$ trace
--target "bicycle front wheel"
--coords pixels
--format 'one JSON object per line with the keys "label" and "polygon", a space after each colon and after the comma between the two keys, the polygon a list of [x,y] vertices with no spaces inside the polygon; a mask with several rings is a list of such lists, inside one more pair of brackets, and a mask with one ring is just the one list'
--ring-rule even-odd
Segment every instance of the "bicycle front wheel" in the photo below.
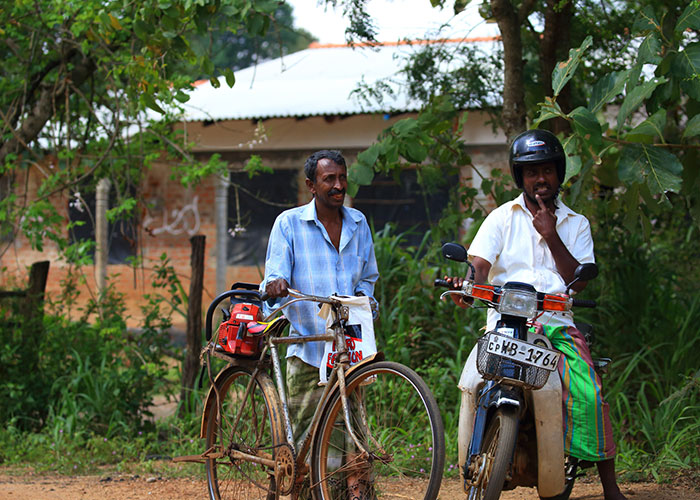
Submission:
{"label": "bicycle front wheel", "polygon": [[370,456],[362,456],[346,428],[340,395],[337,388],[324,406],[320,423],[315,435],[311,463],[312,485],[315,489],[317,499],[330,500],[397,498],[423,500],[433,500],[437,497],[443,473],[445,450],[443,423],[434,397],[423,380],[412,370],[398,363],[382,361],[361,368],[350,376],[346,382],[352,429]]}
{"label": "bicycle front wheel", "polygon": [[[267,374],[260,373],[252,380],[252,370],[242,367],[229,367],[216,381],[222,408],[220,419],[216,406],[210,409],[207,425],[206,446],[210,455],[216,457],[205,460],[209,494],[211,500],[245,500],[274,498],[275,483],[272,469],[257,463],[236,457],[234,452],[241,452],[261,458],[274,458],[276,446],[284,441],[280,405],[273,383]],[[215,397],[212,404],[217,405]]]}

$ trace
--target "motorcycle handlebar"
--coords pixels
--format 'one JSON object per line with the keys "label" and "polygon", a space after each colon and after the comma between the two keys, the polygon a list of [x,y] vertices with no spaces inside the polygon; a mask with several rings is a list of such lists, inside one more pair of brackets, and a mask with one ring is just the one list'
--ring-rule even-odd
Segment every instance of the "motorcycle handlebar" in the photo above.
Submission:
{"label": "motorcycle handlebar", "polygon": [[434,287],[438,287],[453,288],[453,284],[443,279],[435,279],[434,282]]}
{"label": "motorcycle handlebar", "polygon": [[575,307],[594,308],[597,306],[596,301],[592,300],[580,299],[573,299],[571,304]]}

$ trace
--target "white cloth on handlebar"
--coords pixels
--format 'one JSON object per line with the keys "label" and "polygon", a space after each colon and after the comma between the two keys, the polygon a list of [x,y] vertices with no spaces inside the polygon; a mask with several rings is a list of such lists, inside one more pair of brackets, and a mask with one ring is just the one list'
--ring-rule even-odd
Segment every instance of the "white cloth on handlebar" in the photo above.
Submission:
{"label": "white cloth on handlebar", "polygon": [[[365,296],[339,296],[335,298],[343,305],[349,307],[349,316],[346,327],[346,340],[349,350],[350,364],[353,365],[377,352],[376,342],[374,333],[372,312],[369,297]],[[320,383],[327,383],[327,378],[337,354],[335,342],[325,342],[324,353],[319,371]],[[333,324],[335,320],[332,313],[332,307],[328,304],[323,304],[318,315],[326,320],[326,334],[333,334]]]}

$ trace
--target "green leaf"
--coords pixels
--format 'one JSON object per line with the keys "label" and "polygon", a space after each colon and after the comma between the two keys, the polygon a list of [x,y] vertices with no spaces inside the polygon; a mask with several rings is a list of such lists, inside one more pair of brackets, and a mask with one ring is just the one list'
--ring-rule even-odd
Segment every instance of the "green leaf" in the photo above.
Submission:
{"label": "green leaf", "polygon": [[697,78],[696,75],[700,75],[700,42],[696,42],[689,45],[682,51],[677,54],[672,64],[672,70],[675,75],[681,78]]}
{"label": "green leaf", "polygon": [[417,121],[413,118],[407,118],[399,121],[395,123],[392,127],[392,131],[398,135],[408,135],[413,134],[417,132],[419,127]]}
{"label": "green leaf", "polygon": [[572,177],[576,175],[580,172],[582,163],[579,155],[578,154],[578,147],[577,142],[572,136],[562,141],[566,156],[566,169],[565,182]]}
{"label": "green leaf", "polygon": [[589,101],[588,108],[592,113],[596,113],[601,110],[604,105],[610,102],[623,91],[625,85],[630,74],[631,70],[624,70],[626,71],[614,72],[606,75],[595,83],[591,93],[591,97]]}
{"label": "green leaf", "polygon": [[658,64],[661,60],[661,55],[662,45],[658,33],[651,33],[643,40],[638,50],[638,57],[637,62],[640,64],[647,64],[645,63]]}
{"label": "green leaf", "polygon": [[679,192],[682,183],[681,176],[683,168],[680,162],[676,156],[662,148],[642,144],[625,146],[622,150],[618,166],[618,173],[620,180],[629,185],[646,183],[652,194],[664,194],[668,192]]}
{"label": "green leaf", "polygon": [[247,31],[252,35],[264,35],[264,18],[259,15],[252,15],[247,18],[246,23]]}
{"label": "green leaf", "polygon": [[684,139],[695,136],[700,135],[700,115],[696,115],[688,122],[682,136]]}
{"label": "green leaf", "polygon": [[349,169],[348,174],[348,180],[353,182],[359,185],[370,185],[374,177],[374,171],[373,166],[358,162],[354,162]]}
{"label": "green leaf", "polygon": [[234,73],[231,68],[226,68],[223,73],[223,75],[225,78],[227,84],[231,89],[235,85],[235,81],[236,81]]}
{"label": "green leaf", "polygon": [[252,155],[248,160],[244,166],[244,170],[248,173],[248,178],[252,178],[257,175],[261,173],[271,174],[274,173],[274,169],[270,167],[263,164],[262,158],[258,155]]}
{"label": "green leaf", "polygon": [[190,97],[190,95],[183,92],[184,91],[179,90],[174,94],[175,99],[182,103],[189,101]]}
{"label": "green leaf", "polygon": [[689,96],[695,100],[700,102],[700,78],[695,77],[697,78],[684,80],[680,82],[680,86],[683,91]]}
{"label": "green leaf", "polygon": [[358,154],[357,161],[362,164],[369,166],[374,167],[381,150],[382,146],[379,142],[371,145],[368,149]]}
{"label": "green leaf", "polygon": [[554,118],[560,117],[566,120],[567,115],[563,112],[556,101],[552,97],[545,96],[545,102],[537,104],[540,108],[540,113],[533,124],[533,128],[538,127],[540,123],[549,119]]}
{"label": "green leaf", "polygon": [[220,82],[218,78],[216,77],[211,77],[209,80],[213,88],[219,88],[220,86]]}
{"label": "green leaf", "polygon": [[402,154],[409,162],[418,163],[422,163],[426,158],[428,153],[426,148],[418,141],[409,140],[409,141],[403,143],[401,148]]}
{"label": "green leaf", "polygon": [[165,115],[165,111],[158,105],[153,95],[148,93],[143,93],[140,97],[143,104],[149,108],[158,112]]}
{"label": "green leaf", "polygon": [[688,29],[700,31],[700,2],[690,2],[689,4],[679,18],[676,26],[675,31],[680,33]]}
{"label": "green leaf", "polygon": [[602,145],[602,130],[600,124],[595,116],[591,111],[584,107],[580,106],[572,111],[569,116],[573,121],[574,128],[577,134],[582,137],[585,141],[593,144],[598,150]]}
{"label": "green leaf", "polygon": [[665,78],[661,77],[645,83],[634,88],[629,92],[625,98],[618,114],[617,128],[620,129],[629,115],[639,107],[645,99],[648,99],[656,87],[666,82]]}
{"label": "green leaf", "polygon": [[551,109],[545,108],[540,108],[540,113],[535,119],[533,123],[533,128],[536,128],[543,122],[550,119],[560,117],[560,115],[551,111]]}
{"label": "green leaf", "polygon": [[[471,0],[455,0],[454,5],[454,13],[457,14],[461,13],[467,7]],[[431,0],[431,6],[436,7],[441,4],[442,4],[442,0]]]}
{"label": "green leaf", "polygon": [[657,19],[652,6],[647,4],[638,14],[632,27],[632,35],[645,34],[654,31],[661,33],[661,27]]}
{"label": "green leaf", "polygon": [[629,133],[626,138],[628,140],[636,140],[635,136],[647,136],[650,138],[658,137],[663,138],[663,131],[666,124],[666,119],[667,111],[664,109],[659,109],[658,111],[649,117],[631,131]]}
{"label": "green leaf", "polygon": [[592,38],[589,34],[584,40],[580,47],[574,49],[570,49],[568,60],[557,64],[552,73],[552,80],[553,96],[558,96],[562,89],[571,78],[575,72],[581,60],[586,49],[592,45]]}

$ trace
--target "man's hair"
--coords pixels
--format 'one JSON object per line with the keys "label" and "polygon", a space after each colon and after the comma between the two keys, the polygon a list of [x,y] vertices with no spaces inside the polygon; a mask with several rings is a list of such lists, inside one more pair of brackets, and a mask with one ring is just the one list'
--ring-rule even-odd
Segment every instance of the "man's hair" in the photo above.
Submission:
{"label": "man's hair", "polygon": [[315,183],[316,170],[318,161],[322,159],[328,159],[343,167],[347,168],[346,162],[340,151],[334,150],[320,150],[309,156],[305,163],[304,170],[307,179],[308,179]]}

